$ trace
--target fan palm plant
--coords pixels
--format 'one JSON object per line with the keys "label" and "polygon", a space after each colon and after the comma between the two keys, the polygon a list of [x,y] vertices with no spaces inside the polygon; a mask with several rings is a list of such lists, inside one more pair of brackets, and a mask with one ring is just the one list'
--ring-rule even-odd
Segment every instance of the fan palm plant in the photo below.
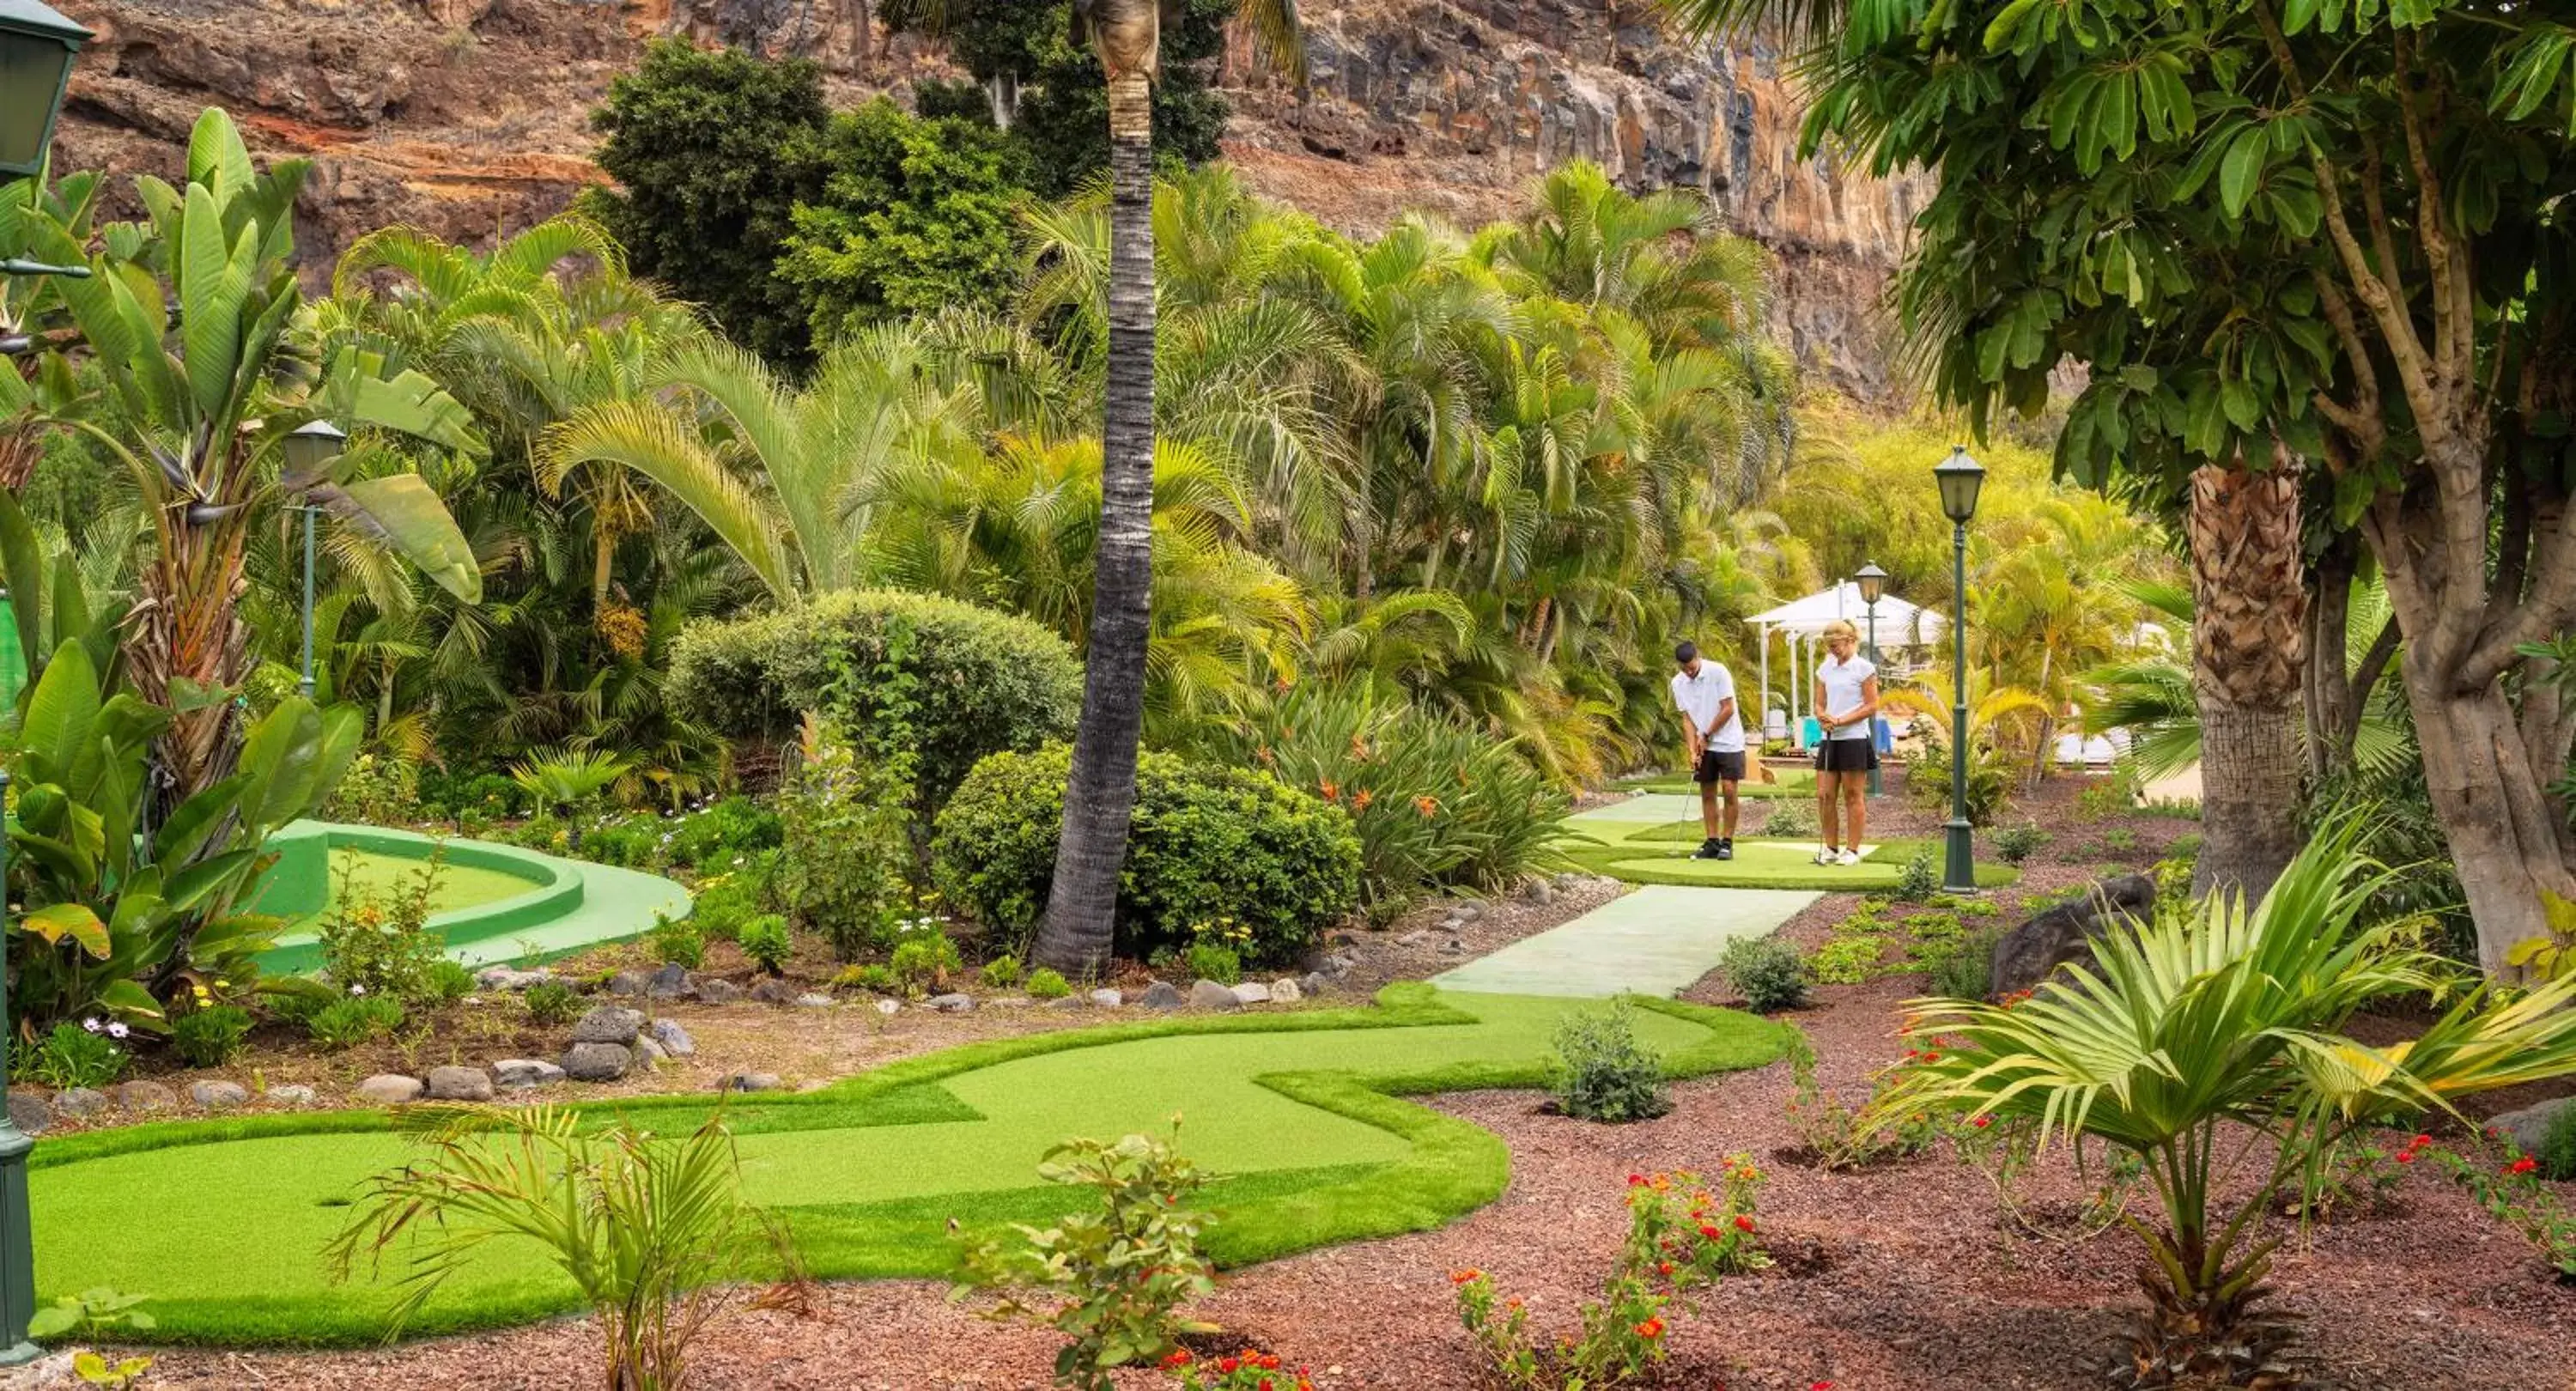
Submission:
{"label": "fan palm plant", "polygon": [[[2576,978],[2517,993],[2478,982],[2456,962],[2420,947],[2409,923],[2358,919],[2384,871],[2354,851],[2367,813],[2349,816],[2313,839],[2257,903],[2229,891],[2161,904],[2154,922],[2115,929],[2097,941],[2098,966],[2076,966],[2016,1005],[1933,998],[1910,1003],[1909,1033],[1925,1050],[1875,1108],[1882,1125],[1941,1114],[2025,1120],[2079,1145],[2101,1143],[2142,1160],[2161,1202],[2161,1220],[2130,1219],[2149,1260],[2139,1275],[2151,1302],[2114,1380],[2119,1386],[2290,1385],[2279,1357],[2287,1333],[2259,1310],[2278,1237],[2261,1230],[2291,1185],[2319,1183],[2326,1161],[2347,1138],[2374,1125],[2411,1124],[2424,1113],[2451,1114],[2460,1096],[2576,1073]],[[2343,1032],[2356,1015],[2381,1003],[2428,996],[2449,1007],[2411,1040],[2375,1046]]]}
{"label": "fan palm plant", "polygon": [[[629,770],[631,761],[596,749],[565,748],[550,751],[512,767],[511,778],[543,808],[565,812],[569,816],[616,784]],[[579,850],[581,829],[577,818],[573,818],[568,832],[572,849]]]}

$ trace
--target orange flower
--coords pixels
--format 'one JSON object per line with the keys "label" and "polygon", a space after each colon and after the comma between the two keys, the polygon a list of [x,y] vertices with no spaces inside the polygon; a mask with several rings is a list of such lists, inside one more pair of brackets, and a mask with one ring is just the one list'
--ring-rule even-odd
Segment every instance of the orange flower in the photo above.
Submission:
{"label": "orange flower", "polygon": [[1366,789],[1355,789],[1351,797],[1351,805],[1354,810],[1365,811],[1374,801],[1373,793]]}
{"label": "orange flower", "polygon": [[1329,802],[1337,802],[1339,798],[1339,790],[1336,784],[1328,780],[1320,780],[1319,785],[1323,798]]}
{"label": "orange flower", "polygon": [[1658,1339],[1665,1330],[1665,1323],[1658,1317],[1650,1317],[1634,1327],[1638,1335],[1649,1340]]}
{"label": "orange flower", "polygon": [[1437,799],[1428,795],[1421,795],[1414,799],[1415,810],[1424,818],[1430,818],[1438,811],[1440,805]]}
{"label": "orange flower", "polygon": [[1482,1271],[1472,1268],[1455,1271],[1451,1277],[1453,1285],[1463,1285],[1482,1278]]}

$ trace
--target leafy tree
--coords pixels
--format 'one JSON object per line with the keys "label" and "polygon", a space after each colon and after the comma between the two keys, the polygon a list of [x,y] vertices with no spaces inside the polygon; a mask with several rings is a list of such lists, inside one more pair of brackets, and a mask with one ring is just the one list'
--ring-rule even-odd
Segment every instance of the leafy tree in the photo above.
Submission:
{"label": "leafy tree", "polygon": [[832,118],[816,158],[829,172],[819,193],[792,209],[794,229],[784,242],[777,273],[802,293],[814,341],[828,343],[863,325],[891,317],[929,314],[951,306],[998,306],[1019,280],[1014,210],[1025,195],[1020,150],[988,129],[958,119],[917,119],[882,98]]}
{"label": "leafy tree", "polygon": [[595,157],[622,189],[593,195],[587,205],[627,250],[631,270],[704,307],[730,338],[775,361],[798,363],[810,352],[809,315],[795,286],[774,272],[793,227],[792,208],[823,193],[826,171],[813,157],[828,120],[819,67],[804,59],[768,60],[735,50],[702,51],[680,39],[654,42],[636,71],[617,77],[592,122],[605,135]]}

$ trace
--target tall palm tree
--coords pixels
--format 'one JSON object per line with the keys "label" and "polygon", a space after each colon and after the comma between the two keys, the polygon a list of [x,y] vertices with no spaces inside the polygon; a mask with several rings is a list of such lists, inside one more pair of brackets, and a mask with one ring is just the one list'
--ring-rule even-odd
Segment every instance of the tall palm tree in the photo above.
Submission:
{"label": "tall palm tree", "polygon": [[[1138,747],[1145,715],[1151,581],[1155,370],[1155,284],[1150,83],[1159,75],[1160,27],[1166,0],[1073,0],[1073,39],[1095,51],[1106,73],[1111,147],[1110,267],[1103,442],[1103,495],[1092,634],[1062,831],[1046,915],[1032,949],[1037,963],[1079,975],[1096,974],[1110,953],[1116,897],[1133,808]],[[1302,52],[1294,0],[1243,0],[1243,13],[1261,31],[1274,58],[1302,78]]]}

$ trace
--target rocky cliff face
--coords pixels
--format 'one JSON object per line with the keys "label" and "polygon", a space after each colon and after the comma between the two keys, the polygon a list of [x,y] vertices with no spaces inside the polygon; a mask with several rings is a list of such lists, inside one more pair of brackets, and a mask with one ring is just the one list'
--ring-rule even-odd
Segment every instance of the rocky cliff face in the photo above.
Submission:
{"label": "rocky cliff face", "polygon": [[[1247,44],[1226,61],[1237,110],[1228,151],[1257,186],[1347,230],[1365,231],[1414,206],[1469,224],[1501,214],[1524,183],[1565,158],[1591,158],[1633,187],[1687,186],[1708,192],[1734,228],[1767,244],[1780,259],[1783,320],[1803,360],[1843,386],[1873,397],[1885,391],[1885,351],[1874,308],[1922,190],[1909,181],[1879,182],[1796,156],[1797,103],[1770,50],[1684,43],[1659,27],[1651,0],[1305,0],[1313,86],[1302,99],[1260,71]],[[227,106],[263,153],[311,158],[316,168],[300,206],[299,243],[317,266],[372,227],[405,222],[451,239],[481,239],[550,214],[600,175],[587,161],[586,113],[649,37],[665,33],[818,57],[849,99],[940,68],[938,53],[872,24],[868,0],[55,0],[100,34],[75,71],[57,162],[176,175],[190,122],[205,104]]]}

